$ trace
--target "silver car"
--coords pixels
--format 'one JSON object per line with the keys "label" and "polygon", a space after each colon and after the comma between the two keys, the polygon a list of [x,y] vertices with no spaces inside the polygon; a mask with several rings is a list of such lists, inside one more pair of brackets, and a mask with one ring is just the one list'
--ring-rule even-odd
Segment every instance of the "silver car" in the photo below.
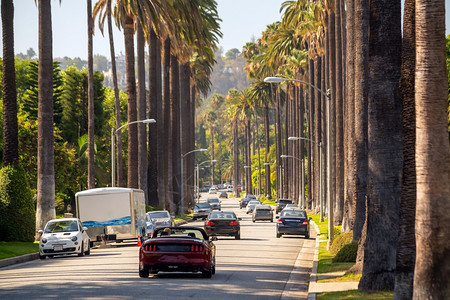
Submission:
{"label": "silver car", "polygon": [[256,205],[253,211],[252,216],[252,221],[254,222],[257,220],[268,220],[272,222],[273,222],[273,208],[269,205]]}
{"label": "silver car", "polygon": [[175,226],[175,223],[173,218],[168,211],[164,210],[165,211],[155,211],[147,212],[148,217],[150,218],[154,225],[155,229],[163,227],[171,227]]}
{"label": "silver car", "polygon": [[250,200],[247,205],[246,208],[246,214],[252,213],[254,208],[256,205],[260,205],[262,203],[258,200]]}
{"label": "silver car", "polygon": [[197,203],[194,207],[193,214],[193,220],[200,218],[206,219],[211,211],[212,211],[212,209],[209,203],[205,202],[201,203]]}

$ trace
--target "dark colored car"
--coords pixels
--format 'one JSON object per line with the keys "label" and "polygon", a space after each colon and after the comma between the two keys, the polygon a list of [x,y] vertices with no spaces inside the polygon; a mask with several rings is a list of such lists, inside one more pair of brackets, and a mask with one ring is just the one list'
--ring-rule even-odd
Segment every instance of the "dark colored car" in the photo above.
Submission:
{"label": "dark colored car", "polygon": [[215,239],[210,239],[203,229],[195,227],[168,227],[155,230],[151,239],[144,241],[139,251],[139,277],[147,277],[151,274],[156,274],[161,271],[166,272],[202,272],[203,277],[210,278],[215,272],[215,262],[216,246],[211,242]]}
{"label": "dark colored car", "polygon": [[206,202],[202,202],[204,203],[198,203],[194,206],[193,215],[193,220],[195,220],[198,218],[203,218],[203,219],[207,218],[207,217],[212,210],[211,206]]}
{"label": "dark colored car", "polygon": [[294,202],[291,200],[283,199],[279,199],[278,201],[277,199],[276,212],[277,213],[278,213],[282,211],[285,207],[287,204],[291,204]]}
{"label": "dark colored car", "polygon": [[220,192],[219,197],[220,198],[228,198],[228,196],[227,192],[223,191],[224,192]]}
{"label": "dark colored car", "polygon": [[233,211],[223,211],[217,212],[213,211],[215,212],[211,212],[204,224],[204,228],[206,232],[209,236],[233,236],[237,239],[240,239],[240,222],[241,218],[237,218]]}
{"label": "dark colored car", "polygon": [[258,220],[268,220],[272,222],[273,222],[273,211],[272,206],[268,205],[256,205],[254,209],[252,215],[252,221],[254,222]]}
{"label": "dark colored car", "polygon": [[220,212],[221,208],[221,204],[219,199],[217,198],[209,198],[208,197],[207,202],[211,207],[212,210],[219,210]]}
{"label": "dark colored car", "polygon": [[242,198],[240,201],[240,209],[245,208],[250,200],[252,199],[249,198]]}
{"label": "dark colored car", "polygon": [[306,211],[300,209],[292,208],[287,208],[282,210],[278,219],[276,230],[276,237],[279,238],[283,235],[304,235],[308,240],[309,236],[309,220]]}
{"label": "dark colored car", "polygon": [[257,199],[255,195],[249,194],[248,193],[247,198],[250,198],[252,200],[256,200]]}

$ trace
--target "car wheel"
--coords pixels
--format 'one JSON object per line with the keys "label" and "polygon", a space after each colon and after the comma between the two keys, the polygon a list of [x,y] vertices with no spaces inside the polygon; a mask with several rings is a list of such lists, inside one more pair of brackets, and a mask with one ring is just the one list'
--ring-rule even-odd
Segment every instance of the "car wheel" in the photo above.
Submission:
{"label": "car wheel", "polygon": [[79,258],[80,257],[84,256],[84,242],[82,242],[80,250],[80,253],[78,253]]}
{"label": "car wheel", "polygon": [[85,251],[85,255],[90,255],[90,241],[88,244],[88,248],[86,252]]}
{"label": "car wheel", "polygon": [[39,254],[39,258],[42,259],[46,259],[46,256],[44,255]]}
{"label": "car wheel", "polygon": [[202,277],[205,278],[211,278],[212,276],[212,266],[210,266],[209,270],[205,271],[202,271]]}
{"label": "car wheel", "polygon": [[139,277],[144,278],[148,278],[149,274],[149,272],[148,267],[144,266],[145,267],[141,270],[139,270]]}
{"label": "car wheel", "polygon": [[240,233],[238,233],[235,237],[236,240],[240,240]]}
{"label": "car wheel", "polygon": [[195,217],[193,217],[193,221],[194,221],[198,218]]}
{"label": "car wheel", "polygon": [[253,221],[254,224],[255,222],[255,220],[251,220]]}
{"label": "car wheel", "polygon": [[305,239],[309,239],[310,235],[309,236],[309,232],[305,235]]}
{"label": "car wheel", "polygon": [[273,219],[271,219],[271,222],[273,222]]}
{"label": "car wheel", "polygon": [[280,238],[281,236],[280,232],[279,234],[278,232],[276,235],[277,238]]}

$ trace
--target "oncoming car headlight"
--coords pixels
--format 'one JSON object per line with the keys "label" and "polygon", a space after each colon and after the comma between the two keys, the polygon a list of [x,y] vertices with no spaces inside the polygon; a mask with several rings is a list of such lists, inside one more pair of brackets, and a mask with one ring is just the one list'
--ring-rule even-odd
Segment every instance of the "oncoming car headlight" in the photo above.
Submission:
{"label": "oncoming car headlight", "polygon": [[74,242],[77,241],[77,236],[73,236],[71,240]]}

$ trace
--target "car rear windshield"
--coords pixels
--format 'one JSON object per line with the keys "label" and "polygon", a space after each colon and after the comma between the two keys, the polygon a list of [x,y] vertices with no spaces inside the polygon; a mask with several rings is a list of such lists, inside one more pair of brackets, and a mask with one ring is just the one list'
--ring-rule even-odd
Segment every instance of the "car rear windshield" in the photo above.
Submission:
{"label": "car rear windshield", "polygon": [[230,212],[231,213],[221,212],[214,212],[210,214],[210,219],[236,219],[236,217],[234,213]]}
{"label": "car rear windshield", "polygon": [[219,199],[215,198],[213,199],[209,199],[207,200],[209,204],[210,203],[215,203],[219,202]]}
{"label": "car rear windshield", "polygon": [[282,211],[281,216],[284,217],[289,217],[302,218],[306,218],[306,213],[303,211],[287,210],[289,211]]}
{"label": "car rear windshield", "polygon": [[207,203],[198,203],[196,206],[199,208],[210,208],[210,205]]}
{"label": "car rear windshield", "polygon": [[150,213],[150,217],[153,218],[168,218],[170,217],[168,212],[153,212],[155,213]]}
{"label": "car rear windshield", "polygon": [[292,204],[292,200],[279,200],[278,203],[283,204]]}

